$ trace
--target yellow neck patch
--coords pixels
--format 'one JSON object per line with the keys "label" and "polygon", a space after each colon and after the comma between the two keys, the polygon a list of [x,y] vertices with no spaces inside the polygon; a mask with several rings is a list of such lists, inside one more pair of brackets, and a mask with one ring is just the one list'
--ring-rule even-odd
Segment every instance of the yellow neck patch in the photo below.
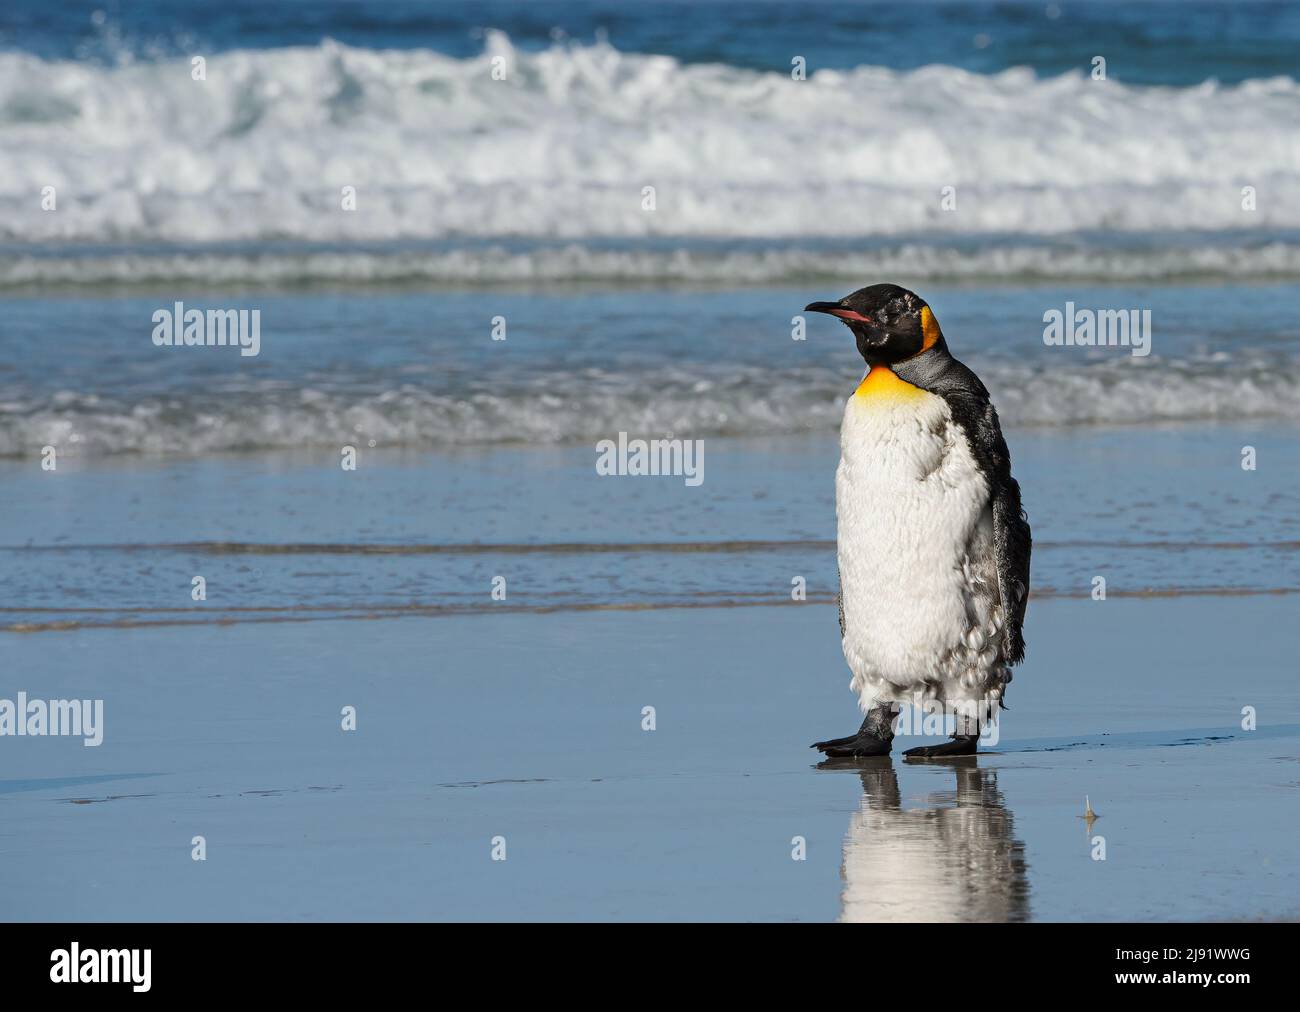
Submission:
{"label": "yellow neck patch", "polygon": [[890,369],[881,365],[872,367],[856,389],[855,397],[866,399],[879,403],[901,400],[909,400],[927,396],[926,391],[901,379]]}
{"label": "yellow neck patch", "polygon": [[938,323],[927,305],[921,308],[921,321],[923,337],[923,342],[921,350],[918,354],[928,351],[939,340],[941,333]]}

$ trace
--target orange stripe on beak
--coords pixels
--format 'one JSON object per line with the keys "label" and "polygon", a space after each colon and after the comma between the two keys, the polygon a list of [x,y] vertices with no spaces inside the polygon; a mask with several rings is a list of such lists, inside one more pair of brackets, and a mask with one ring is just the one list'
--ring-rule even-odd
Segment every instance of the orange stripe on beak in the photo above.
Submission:
{"label": "orange stripe on beak", "polygon": [[841,319],[868,323],[874,322],[869,318],[864,316],[858,312],[846,309],[835,309],[827,311],[831,314]]}
{"label": "orange stripe on beak", "polygon": [[834,302],[815,302],[805,306],[805,311],[819,312],[835,316],[843,320],[867,323],[874,323],[871,319],[853,310],[845,308]]}

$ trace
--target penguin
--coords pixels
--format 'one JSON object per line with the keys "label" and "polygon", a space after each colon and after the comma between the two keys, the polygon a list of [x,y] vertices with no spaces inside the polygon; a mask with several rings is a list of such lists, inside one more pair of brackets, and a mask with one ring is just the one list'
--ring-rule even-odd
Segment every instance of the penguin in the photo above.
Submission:
{"label": "penguin", "polygon": [[908,749],[904,756],[920,758],[975,754],[981,725],[1003,706],[1011,669],[1024,658],[1023,626],[1030,585],[1031,532],[996,411],[980,378],[951,355],[936,316],[923,298],[894,284],[878,284],[860,289],[836,302],[812,302],[804,310],[836,316],[850,328],[868,370],[844,408],[836,491],[839,625],[843,650],[865,719],[856,735],[814,743],[813,747],[831,757],[863,757],[889,754],[901,703],[956,714],[956,731],[945,744]]}

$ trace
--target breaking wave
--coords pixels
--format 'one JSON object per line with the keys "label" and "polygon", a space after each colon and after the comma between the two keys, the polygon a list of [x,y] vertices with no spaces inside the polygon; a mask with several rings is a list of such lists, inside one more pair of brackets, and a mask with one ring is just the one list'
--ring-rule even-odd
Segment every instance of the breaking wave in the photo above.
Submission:
{"label": "breaking wave", "polygon": [[[997,234],[1048,235],[1090,230],[1170,232],[1300,228],[1300,84],[1288,77],[1174,88],[1095,81],[1078,72],[1042,79],[1024,67],[986,76],[956,68],[816,70],[803,82],[778,73],[619,51],[604,41],[523,53],[501,32],[489,32],[483,53],[465,60],[427,50],[374,50],[337,44],[221,53],[208,58],[205,81],[193,81],[186,58],[105,66],[0,52],[0,238],[13,242],[221,242],[289,239],[320,242],[467,237],[858,237]],[[57,191],[57,212],[44,211],[33,197],[49,185]],[[955,186],[955,210],[940,209],[940,190]],[[345,186],[356,187],[356,211],[340,209]],[[1257,210],[1243,211],[1241,189],[1256,188]],[[643,207],[643,189],[655,187],[654,211]],[[455,270],[426,260],[423,271]],[[508,78],[493,80],[494,59]]]}
{"label": "breaking wave", "polygon": [[[0,456],[27,455],[42,445],[59,445],[60,451],[93,456],[132,453],[206,454],[211,452],[338,447],[347,444],[385,448],[515,443],[552,444],[595,441],[620,431],[649,436],[754,436],[837,430],[848,384],[842,372],[829,368],[784,369],[714,365],[615,373],[595,369],[534,374],[524,381],[485,377],[460,390],[432,390],[408,384],[381,393],[341,390],[291,390],[271,385],[221,393],[121,400],[66,392],[41,400],[10,399],[0,403]],[[1163,359],[1109,360],[1086,365],[1050,366],[971,360],[993,394],[1003,421],[1012,426],[1133,425],[1202,420],[1300,419],[1300,364],[1256,354],[1204,361]]]}

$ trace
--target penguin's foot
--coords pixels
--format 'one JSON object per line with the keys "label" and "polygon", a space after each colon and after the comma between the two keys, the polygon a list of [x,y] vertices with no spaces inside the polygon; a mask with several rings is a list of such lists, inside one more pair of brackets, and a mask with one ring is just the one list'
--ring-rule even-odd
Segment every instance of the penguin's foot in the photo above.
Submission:
{"label": "penguin's foot", "polygon": [[976,755],[979,734],[969,735],[961,735],[953,734],[949,742],[940,745],[915,747],[904,752],[904,757],[921,758]]}
{"label": "penguin's foot", "polygon": [[856,758],[889,755],[892,745],[892,738],[882,738],[867,731],[859,731],[856,735],[843,738],[814,743],[811,747],[815,748],[832,758]]}
{"label": "penguin's foot", "polygon": [[877,703],[869,709],[858,732],[853,736],[814,743],[812,747],[833,758],[853,758],[885,756],[890,753],[893,737],[893,720],[898,711],[895,703]]}

